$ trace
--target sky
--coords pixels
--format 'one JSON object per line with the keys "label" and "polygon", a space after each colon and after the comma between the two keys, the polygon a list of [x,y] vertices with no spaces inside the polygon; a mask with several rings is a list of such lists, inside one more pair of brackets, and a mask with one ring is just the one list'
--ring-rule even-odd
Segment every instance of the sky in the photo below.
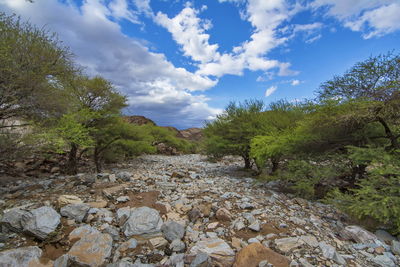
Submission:
{"label": "sky", "polygon": [[357,62],[391,51],[399,54],[400,42],[400,0],[194,0],[35,0],[31,3],[25,0],[0,0],[0,12],[15,14],[39,27],[58,34],[59,39],[70,48],[77,63],[85,68],[88,76],[100,75],[111,81],[118,90],[127,97],[129,106],[123,112],[128,115],[144,115],[162,126],[173,126],[178,128],[201,127],[206,120],[211,120],[224,109],[230,101],[238,102],[247,99],[262,99],[267,104],[278,100],[297,101],[314,98],[319,85],[337,75],[342,74]]}

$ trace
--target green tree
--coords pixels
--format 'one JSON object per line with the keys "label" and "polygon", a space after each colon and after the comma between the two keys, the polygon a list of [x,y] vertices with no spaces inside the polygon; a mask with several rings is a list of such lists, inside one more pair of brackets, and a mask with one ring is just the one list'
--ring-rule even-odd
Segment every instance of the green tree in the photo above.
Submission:
{"label": "green tree", "polygon": [[235,155],[241,156],[243,159],[245,164],[245,168],[251,168],[250,147],[250,142],[253,137],[259,135],[263,130],[262,112],[264,111],[264,103],[255,99],[238,104],[231,102],[226,108],[223,114],[218,115],[214,121],[206,123],[206,126],[204,132],[206,138],[205,142],[206,152],[210,155],[214,156]]}
{"label": "green tree", "polygon": [[[36,120],[62,114],[67,104],[62,84],[65,79],[67,79],[77,71],[71,59],[71,54],[67,48],[63,46],[54,34],[49,33],[45,30],[39,29],[29,23],[24,23],[18,18],[14,16],[8,16],[0,12],[0,127],[10,127],[10,120],[32,119]],[[21,125],[18,123],[11,126],[14,127]]]}

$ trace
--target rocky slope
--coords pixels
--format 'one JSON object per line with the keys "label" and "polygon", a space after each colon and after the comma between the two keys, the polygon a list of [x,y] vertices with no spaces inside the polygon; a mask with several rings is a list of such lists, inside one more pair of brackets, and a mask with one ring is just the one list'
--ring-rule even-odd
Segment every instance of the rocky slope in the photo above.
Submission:
{"label": "rocky slope", "polygon": [[241,163],[234,158],[226,158],[218,163],[207,162],[204,157],[197,155],[179,156],[145,156],[100,175],[84,174],[68,177],[55,174],[48,178],[25,181],[16,181],[1,188],[2,230],[1,239],[0,266],[113,266],[117,267],[138,266],[234,266],[238,267],[263,266],[398,266],[400,262],[400,244],[396,238],[383,231],[373,234],[358,226],[347,224],[345,215],[331,207],[278,193],[273,191],[272,184],[256,184],[253,179],[237,171]]}

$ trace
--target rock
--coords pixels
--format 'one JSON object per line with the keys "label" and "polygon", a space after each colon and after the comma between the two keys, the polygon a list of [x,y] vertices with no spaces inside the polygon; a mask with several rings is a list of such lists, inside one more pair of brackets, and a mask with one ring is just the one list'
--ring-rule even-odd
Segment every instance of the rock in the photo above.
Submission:
{"label": "rock", "polygon": [[45,206],[32,210],[22,215],[21,224],[23,227],[24,232],[32,235],[42,240],[46,239],[50,234],[54,232],[60,223],[61,216],[52,208],[47,206]]}
{"label": "rock", "polygon": [[378,255],[372,259],[372,261],[382,267],[395,267],[396,265],[393,261],[393,260],[388,257],[389,256],[383,255]]}
{"label": "rock", "polygon": [[249,245],[244,248],[237,254],[233,267],[255,267],[259,266],[259,263],[266,260],[267,262],[271,264],[275,267],[289,267],[289,260],[285,257],[275,252],[270,249],[265,247],[259,243],[254,243]]}
{"label": "rock", "polygon": [[103,208],[107,207],[108,204],[107,201],[103,200],[97,200],[94,202],[88,202],[87,204],[92,208]]}
{"label": "rock", "polygon": [[118,241],[120,239],[119,234],[119,229],[117,227],[110,225],[108,225],[104,230],[104,232],[110,235],[114,241]]}
{"label": "rock", "polygon": [[289,238],[276,239],[275,242],[276,246],[281,252],[286,253],[291,251],[303,245],[304,243],[304,241],[299,237],[287,237]]}
{"label": "rock", "polygon": [[162,225],[161,230],[162,231],[165,238],[170,242],[171,242],[176,239],[181,239],[184,237],[185,231],[185,227],[178,223],[174,221],[167,221]]}
{"label": "rock", "polygon": [[87,225],[78,228],[71,232],[69,238],[70,240],[74,240],[79,239],[71,248],[67,254],[68,254],[72,262],[79,265],[88,266],[100,266],[105,263],[105,259],[111,255],[112,245],[113,241],[110,235],[101,233],[96,229]]}
{"label": "rock", "polygon": [[186,247],[184,242],[179,239],[176,239],[172,241],[170,245],[170,249],[174,252],[180,252],[184,251]]}
{"label": "rock", "polygon": [[190,211],[189,211],[188,215],[189,221],[195,223],[202,215],[200,210],[196,208],[195,208]]}
{"label": "rock", "polygon": [[319,246],[322,252],[323,257],[334,260],[335,262],[339,264],[344,265],[346,264],[346,262],[342,256],[338,253],[334,247],[330,245],[325,242],[321,242],[320,241]]}
{"label": "rock", "polygon": [[[300,258],[299,261],[301,265],[299,266],[306,267],[313,267],[315,266],[311,264],[304,258]],[[289,266],[292,267],[292,266],[293,265]],[[298,266],[300,265],[295,265]]]}
{"label": "rock", "polygon": [[393,240],[392,243],[391,247],[391,251],[396,255],[399,255],[400,257],[400,242]]}
{"label": "rock", "polygon": [[168,241],[162,237],[156,237],[149,240],[149,241],[152,246],[157,249],[161,249],[165,248],[168,244]]}
{"label": "rock", "polygon": [[261,228],[260,223],[257,219],[256,221],[249,225],[248,228],[254,231],[259,232]]}
{"label": "rock", "polygon": [[0,252],[0,266],[9,267],[13,267],[34,266],[42,266],[44,265],[39,265],[39,260],[42,254],[42,250],[36,246],[32,246],[28,247],[24,247],[15,249],[12,249]]}
{"label": "rock", "polygon": [[342,236],[347,239],[351,239],[358,243],[369,243],[373,242],[378,239],[374,234],[360,227],[361,226],[351,225],[353,226],[348,226],[343,229],[341,233]]}
{"label": "rock", "polygon": [[70,265],[70,259],[68,255],[66,254],[64,255],[63,255],[58,258],[54,261],[54,267],[69,267]]}
{"label": "rock", "polygon": [[74,219],[77,222],[82,222],[87,214],[90,208],[92,208],[87,204],[82,203],[78,204],[69,204],[61,208],[60,211],[61,215],[66,217],[70,219]]}
{"label": "rock", "polygon": [[74,195],[61,195],[57,200],[60,207],[64,206],[68,204],[79,204],[84,202],[78,197]]}
{"label": "rock", "polygon": [[21,224],[22,216],[27,213],[27,212],[18,208],[16,208],[6,211],[0,221],[1,224],[5,226],[9,229],[16,232],[19,232],[23,230],[23,226]]}
{"label": "rock", "polygon": [[126,185],[127,184],[122,184],[120,185],[108,188],[102,190],[103,195],[109,198],[112,198],[112,195],[116,193],[125,189]]}
{"label": "rock", "polygon": [[306,244],[312,247],[318,247],[319,245],[318,241],[315,236],[309,235],[305,235],[300,237]]}
{"label": "rock", "polygon": [[121,196],[117,198],[116,201],[119,202],[126,202],[130,200],[129,196]]}
{"label": "rock", "polygon": [[231,221],[232,215],[228,210],[224,208],[221,208],[217,210],[216,215],[217,220],[222,221]]}
{"label": "rock", "polygon": [[217,238],[213,238],[211,239],[206,239],[198,242],[192,247],[190,251],[190,255],[196,255],[200,253],[204,253],[208,255],[211,259],[212,264],[225,267],[233,265],[235,253],[231,248],[224,240]]}
{"label": "rock", "polygon": [[390,242],[394,240],[398,240],[396,238],[389,233],[383,230],[378,230],[374,232],[376,233],[375,234],[381,241],[386,242]]}
{"label": "rock", "polygon": [[198,253],[192,262],[191,261],[190,267],[211,267],[211,260],[209,256],[205,253]]}
{"label": "rock", "polygon": [[123,225],[122,228],[126,237],[134,235],[143,235],[147,234],[148,235],[160,233],[163,222],[157,210],[146,207],[141,207],[139,208],[131,209],[129,216],[126,221]]}
{"label": "rock", "polygon": [[258,267],[275,267],[266,260],[262,261],[258,264]]}
{"label": "rock", "polygon": [[129,182],[132,176],[132,174],[131,173],[126,171],[123,171],[118,173],[117,172],[116,177],[119,179],[126,182]]}

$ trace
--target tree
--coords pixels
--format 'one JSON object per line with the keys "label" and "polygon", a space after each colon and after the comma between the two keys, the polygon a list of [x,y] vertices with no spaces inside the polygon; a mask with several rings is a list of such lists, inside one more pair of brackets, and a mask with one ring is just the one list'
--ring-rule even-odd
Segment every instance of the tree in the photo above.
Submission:
{"label": "tree", "polygon": [[261,114],[264,110],[264,103],[255,99],[238,104],[231,102],[226,108],[223,114],[217,116],[216,120],[207,123],[204,132],[206,139],[205,143],[207,153],[214,156],[233,155],[237,155],[242,157],[245,163],[245,168],[251,168],[251,159],[249,154],[250,150],[250,142],[253,137],[260,134],[263,130],[263,121],[261,118]]}
{"label": "tree", "polygon": [[362,62],[358,63],[342,76],[336,76],[332,79],[322,84],[318,93],[321,102],[331,99],[335,99],[345,102],[351,100],[365,101],[369,104],[367,111],[357,114],[372,123],[377,122],[383,127],[384,133],[381,137],[389,140],[391,149],[400,149],[400,145],[398,139],[400,136],[400,132],[398,131],[400,119],[400,55],[396,55],[392,53],[387,53],[389,54],[372,57]]}
{"label": "tree", "polygon": [[[25,119],[33,119],[37,120],[54,115],[60,116],[65,109],[66,104],[62,81],[66,79],[75,73],[76,69],[71,59],[71,55],[67,48],[63,47],[54,34],[51,34],[28,23],[22,23],[19,18],[0,13],[0,127],[10,127],[10,121]],[[15,127],[21,124],[12,124],[11,127]]]}

